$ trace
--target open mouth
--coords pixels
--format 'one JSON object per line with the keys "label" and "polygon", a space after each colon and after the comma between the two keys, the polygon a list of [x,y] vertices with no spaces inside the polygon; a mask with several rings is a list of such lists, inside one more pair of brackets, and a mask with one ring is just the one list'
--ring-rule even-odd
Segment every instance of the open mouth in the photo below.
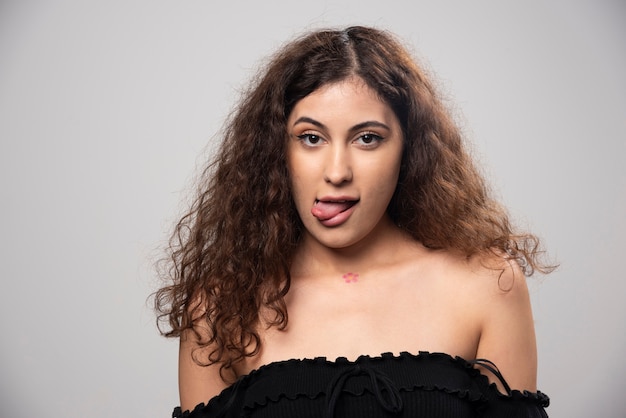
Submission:
{"label": "open mouth", "polygon": [[351,208],[359,202],[359,200],[316,200],[311,212],[315,217],[321,221],[324,221],[332,219]]}

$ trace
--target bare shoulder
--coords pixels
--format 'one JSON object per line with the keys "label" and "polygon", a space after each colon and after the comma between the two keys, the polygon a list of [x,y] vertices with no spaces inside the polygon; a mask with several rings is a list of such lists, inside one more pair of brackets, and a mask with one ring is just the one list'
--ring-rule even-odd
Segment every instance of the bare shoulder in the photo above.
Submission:
{"label": "bare shoulder", "polygon": [[[486,359],[494,363],[498,368],[506,381],[512,389],[536,391],[536,381],[537,357],[534,324],[526,278],[517,262],[493,255],[475,257],[468,262],[471,273],[471,292],[474,299],[480,303],[474,305],[481,323],[481,331],[476,358]],[[503,387],[498,379],[488,371],[484,371],[502,390]]]}
{"label": "bare shoulder", "polygon": [[180,402],[182,411],[191,410],[200,403],[206,403],[213,397],[219,394],[228,384],[220,377],[220,365],[216,364],[206,365],[211,348],[207,347],[199,348],[198,338],[192,330],[188,330],[181,334],[179,352],[179,365],[178,370]]}

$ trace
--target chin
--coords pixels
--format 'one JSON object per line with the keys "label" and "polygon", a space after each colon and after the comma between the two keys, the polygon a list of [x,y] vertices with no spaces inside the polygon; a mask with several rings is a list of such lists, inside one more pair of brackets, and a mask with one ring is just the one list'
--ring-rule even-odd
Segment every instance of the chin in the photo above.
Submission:
{"label": "chin", "polygon": [[351,247],[361,242],[365,238],[358,236],[352,236],[344,230],[338,230],[334,231],[330,231],[330,233],[326,232],[322,234],[311,234],[311,237],[314,241],[327,248],[339,250]]}

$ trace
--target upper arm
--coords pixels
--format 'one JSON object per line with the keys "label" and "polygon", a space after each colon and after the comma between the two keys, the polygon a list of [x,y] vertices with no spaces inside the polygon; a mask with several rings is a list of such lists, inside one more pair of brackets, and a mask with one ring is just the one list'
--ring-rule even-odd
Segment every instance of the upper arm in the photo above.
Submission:
{"label": "upper arm", "polygon": [[[499,279],[486,281],[483,289],[483,314],[481,334],[476,357],[492,361],[497,367],[508,384],[512,389],[536,391],[537,358],[535,333],[529,294],[525,277],[516,262],[507,262]],[[502,386],[497,378],[487,370],[480,370],[484,372],[502,391]]]}
{"label": "upper arm", "polygon": [[[181,410],[191,410],[200,403],[207,403],[209,399],[219,394],[227,385],[220,376],[220,364],[213,364],[204,366],[194,361],[194,355],[199,356],[206,352],[207,348],[196,350],[198,346],[198,341],[194,334],[191,330],[187,330],[181,335],[179,351],[179,389]],[[203,355],[205,360],[207,355]]]}

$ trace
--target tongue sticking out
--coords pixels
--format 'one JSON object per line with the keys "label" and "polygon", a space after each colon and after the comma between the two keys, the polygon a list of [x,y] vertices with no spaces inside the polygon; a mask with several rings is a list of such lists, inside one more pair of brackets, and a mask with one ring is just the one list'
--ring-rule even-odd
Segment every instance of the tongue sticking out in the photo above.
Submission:
{"label": "tongue sticking out", "polygon": [[324,221],[332,218],[336,216],[340,213],[345,211],[357,203],[356,201],[343,201],[339,202],[323,201],[316,201],[316,202],[311,211],[312,214],[321,221]]}

